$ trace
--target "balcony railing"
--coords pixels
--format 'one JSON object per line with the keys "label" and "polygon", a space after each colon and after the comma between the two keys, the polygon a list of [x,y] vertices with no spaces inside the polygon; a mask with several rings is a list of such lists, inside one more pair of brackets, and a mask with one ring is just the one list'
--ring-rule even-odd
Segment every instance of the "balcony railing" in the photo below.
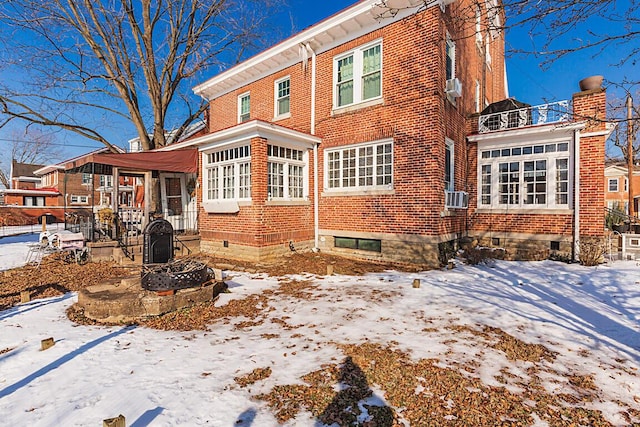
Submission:
{"label": "balcony railing", "polygon": [[482,115],[479,118],[479,133],[485,133],[520,128],[530,126],[534,126],[554,123],[565,122],[569,120],[569,101],[559,101],[557,102],[529,107]]}

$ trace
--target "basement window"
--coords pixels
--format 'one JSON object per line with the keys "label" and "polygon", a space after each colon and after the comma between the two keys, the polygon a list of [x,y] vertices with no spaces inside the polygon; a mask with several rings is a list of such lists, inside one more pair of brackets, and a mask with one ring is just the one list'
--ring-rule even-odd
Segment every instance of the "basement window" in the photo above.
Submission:
{"label": "basement window", "polygon": [[381,240],[373,239],[352,238],[346,237],[335,237],[334,246],[337,248],[342,248],[359,250],[375,252],[381,252]]}

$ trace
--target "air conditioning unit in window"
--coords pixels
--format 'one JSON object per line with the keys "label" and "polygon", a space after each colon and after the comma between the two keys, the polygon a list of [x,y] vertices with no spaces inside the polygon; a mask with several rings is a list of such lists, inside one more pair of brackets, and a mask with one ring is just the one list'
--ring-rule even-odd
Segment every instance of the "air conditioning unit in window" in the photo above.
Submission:
{"label": "air conditioning unit in window", "polygon": [[445,191],[445,208],[464,209],[468,209],[468,193],[463,191]]}
{"label": "air conditioning unit in window", "polygon": [[452,97],[461,97],[462,93],[462,88],[460,80],[456,78],[454,78],[446,81],[446,94]]}

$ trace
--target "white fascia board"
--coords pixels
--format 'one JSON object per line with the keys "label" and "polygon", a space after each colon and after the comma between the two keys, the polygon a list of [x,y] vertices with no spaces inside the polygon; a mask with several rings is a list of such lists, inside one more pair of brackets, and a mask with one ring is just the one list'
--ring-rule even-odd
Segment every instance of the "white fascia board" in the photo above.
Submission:
{"label": "white fascia board", "polygon": [[59,195],[62,193],[55,191],[49,191],[33,189],[29,190],[30,189],[1,189],[0,194],[11,195],[21,195],[42,196],[46,196]]}
{"label": "white fascia board", "polygon": [[316,144],[320,144],[321,138],[271,123],[255,120],[253,120],[233,127],[199,137],[191,140],[165,147],[155,151],[171,151],[183,148],[196,147],[201,151],[209,149],[213,146],[218,147],[248,140],[255,137],[263,137],[270,140],[300,146],[306,146],[310,148]]}
{"label": "white fascia board", "polygon": [[491,143],[499,144],[504,142],[513,143],[541,140],[547,140],[560,138],[565,139],[571,135],[576,130],[580,130],[585,127],[585,123],[580,122],[576,123],[560,124],[555,124],[540,126],[536,126],[511,130],[492,132],[470,135],[467,137],[469,141],[486,144]]}
{"label": "white fascia board", "polygon": [[[381,0],[364,0],[346,9],[262,52],[200,84],[192,88],[195,94],[210,100],[244,86],[300,62],[299,51],[301,45],[309,44],[316,54],[321,53],[380,28],[401,20],[415,13],[417,9],[423,2],[414,0],[397,0],[402,7],[394,17],[376,19],[372,11],[375,5],[379,4]],[[359,29],[351,30],[341,37],[331,38],[330,42],[322,42],[322,38],[337,28],[349,26],[349,22]],[[266,62],[275,59],[278,65],[264,67]],[[261,72],[254,72],[260,66],[266,68]],[[292,57],[286,61],[286,51]],[[446,0],[440,0],[431,6],[437,5]],[[255,73],[250,76],[241,74]]]}
{"label": "white fascia board", "polygon": [[34,175],[38,176],[42,176],[55,171],[58,170],[64,170],[64,166],[62,165],[48,165],[34,171]]}

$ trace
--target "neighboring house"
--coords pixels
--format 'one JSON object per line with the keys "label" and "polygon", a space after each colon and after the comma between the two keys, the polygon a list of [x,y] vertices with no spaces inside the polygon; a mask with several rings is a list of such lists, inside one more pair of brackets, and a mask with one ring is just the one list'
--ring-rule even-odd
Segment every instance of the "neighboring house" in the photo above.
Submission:
{"label": "neighboring house", "polygon": [[[605,169],[605,206],[610,209],[616,209],[621,211],[627,215],[629,212],[629,201],[628,168],[626,163],[618,162],[610,162]],[[638,217],[638,212],[640,197],[640,166],[636,165],[633,173],[634,211]]]}
{"label": "neighboring house", "polygon": [[11,188],[0,190],[0,223],[6,225],[14,225],[31,224],[39,221],[43,215],[56,215],[50,208],[57,206],[60,194],[56,188],[42,185],[40,177],[35,174],[36,170],[42,167],[42,165],[21,163],[13,160],[10,175],[10,182]]}
{"label": "neighboring house", "polygon": [[18,190],[25,189],[33,189],[40,185],[40,178],[34,175],[34,171],[43,166],[43,165],[23,163],[18,162],[12,159],[10,175],[10,189],[14,189]]}
{"label": "neighboring house", "polygon": [[[464,236],[475,236],[490,244],[505,246],[517,257],[522,246],[547,254],[552,250],[573,253],[580,234],[603,236],[603,199],[604,139],[609,129],[602,123],[572,123],[569,103],[558,103],[562,111],[554,117],[555,106],[531,108],[507,98],[504,62],[504,33],[496,29],[505,18],[493,8],[498,2],[438,1],[418,13],[413,0],[394,0],[394,9],[384,8],[379,0],[364,0],[198,85],[193,91],[211,101],[207,134],[160,149],[166,151],[189,147],[199,148],[199,227],[202,251],[230,257],[260,260],[293,250],[313,248],[328,252],[374,260],[437,266],[443,259],[445,248]],[[605,92],[599,89],[575,94],[572,110],[604,118]],[[482,110],[498,116],[478,115]]]}
{"label": "neighboring house", "polygon": [[[67,173],[64,166],[70,162],[77,162],[97,154],[110,152],[106,147],[58,163],[44,166],[34,171],[35,175],[39,176],[43,186],[56,189],[59,194],[56,206],[66,211],[71,212],[79,210],[93,212],[93,208],[97,206],[110,206],[113,195],[113,184],[111,175],[102,174],[97,171],[89,171],[77,174]],[[119,197],[125,203],[133,199],[133,184],[127,181],[122,183],[123,187]]]}

